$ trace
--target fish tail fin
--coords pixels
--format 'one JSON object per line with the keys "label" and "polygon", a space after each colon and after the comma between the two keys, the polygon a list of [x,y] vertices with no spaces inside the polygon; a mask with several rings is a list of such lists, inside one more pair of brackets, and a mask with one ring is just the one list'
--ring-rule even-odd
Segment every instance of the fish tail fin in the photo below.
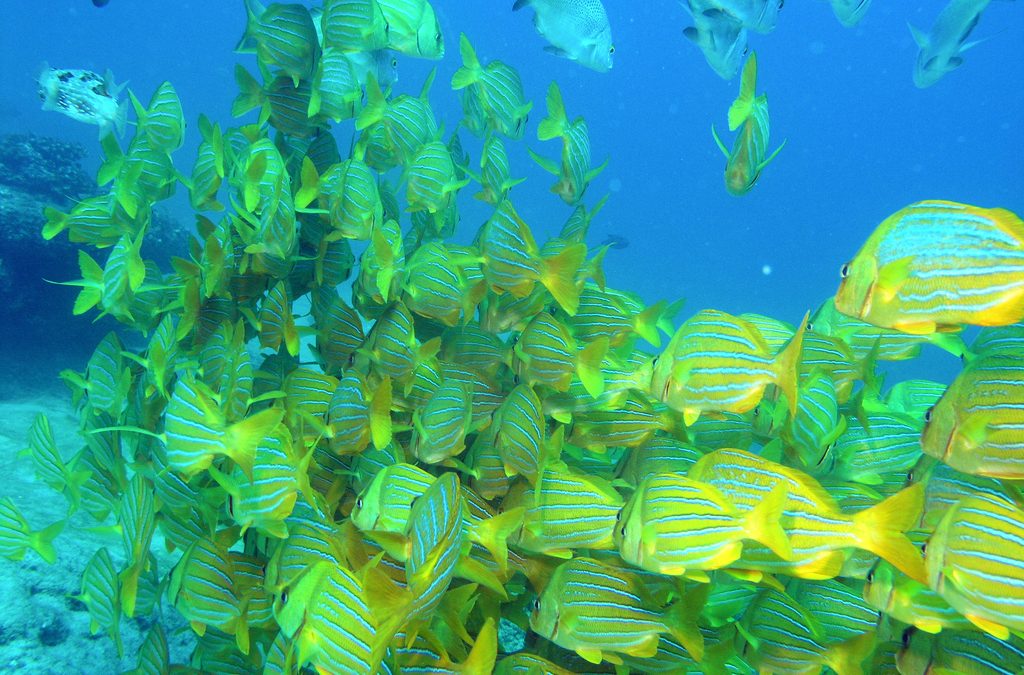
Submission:
{"label": "fish tail fin", "polygon": [[526,507],[516,507],[479,523],[476,527],[474,533],[475,540],[486,548],[503,572],[507,569],[508,557],[507,538],[522,525]]}
{"label": "fish tail fin", "polygon": [[463,673],[489,673],[494,671],[497,654],[497,631],[494,618],[490,616],[481,628],[465,661],[455,669]]}
{"label": "fish tail fin", "polygon": [[224,453],[236,463],[251,482],[252,480],[253,463],[257,444],[273,431],[281,421],[285,411],[280,408],[269,408],[260,412],[230,426],[227,430],[227,436],[224,442]]}
{"label": "fish tail fin", "polygon": [[580,291],[575,282],[577,273],[585,258],[587,250],[585,244],[579,243],[568,246],[556,255],[542,259],[542,266],[540,280],[558,303],[570,316],[574,316],[579,306]]}
{"label": "fish tail fin", "polygon": [[749,538],[765,545],[774,553],[784,560],[793,560],[793,552],[781,523],[787,499],[786,483],[779,481],[766,498],[759,503],[745,517],[746,532]]}
{"label": "fish tail fin", "polygon": [[473,84],[478,81],[482,70],[481,64],[477,56],[475,51],[464,33],[460,34],[460,54],[464,65],[458,69],[453,75],[451,85],[454,90],[460,90]]}
{"label": "fish tail fin", "polygon": [[356,130],[361,131],[383,118],[387,105],[387,101],[386,97],[373,73],[369,73],[366,84],[366,103],[356,117],[355,124]]}
{"label": "fish tail fin", "polygon": [[825,663],[837,673],[854,675],[863,672],[861,664],[875,649],[877,634],[872,630],[838,644],[829,647],[825,653]]}
{"label": "fish tail fin", "polygon": [[44,210],[44,214],[46,218],[46,222],[42,230],[42,235],[45,240],[50,240],[69,227],[70,221],[70,215],[62,212],[52,207],[48,206]]}
{"label": "fish tail fin", "polygon": [[656,347],[660,346],[660,337],[658,329],[658,323],[665,309],[666,305],[665,301],[660,300],[635,316],[633,323],[634,330],[645,340],[652,345]]}
{"label": "fish tail fin", "polygon": [[789,342],[774,358],[775,382],[781,392],[786,396],[788,407],[791,417],[795,418],[797,414],[798,399],[799,367],[802,351],[802,342],[809,316],[805,314],[796,332]]}
{"label": "fish tail fin", "polygon": [[556,82],[552,82],[549,87],[546,99],[548,111],[548,116],[541,121],[538,128],[538,139],[544,141],[563,136],[568,125],[568,118],[560,90]]}
{"label": "fish tail fin", "polygon": [[713,123],[711,129],[714,140],[725,157],[728,158],[730,157],[730,152],[721,139],[718,135]]}
{"label": "fish tail fin", "polygon": [[730,131],[734,131],[741,126],[746,119],[750,116],[754,109],[757,71],[757,65],[756,52],[752,52],[745,63],[741,77],[740,91],[738,96],[730,106],[728,116]]}
{"label": "fish tail fin", "polygon": [[392,404],[392,383],[389,376],[385,376],[374,392],[369,407],[371,437],[374,447],[378,449],[383,449],[391,442],[392,434],[391,408]]}
{"label": "fish tail fin", "polygon": [[708,596],[711,584],[700,584],[684,594],[683,598],[670,607],[665,613],[664,622],[670,633],[680,642],[695,661],[701,662],[704,654],[704,639],[698,627],[697,620],[700,615]]}
{"label": "fish tail fin", "polygon": [[103,270],[95,260],[84,251],[79,249],[79,265],[83,281],[83,287],[75,301],[72,313],[77,316],[93,308],[102,300]]}
{"label": "fish tail fin", "polygon": [[232,103],[231,114],[237,117],[263,105],[263,92],[261,83],[241,64],[236,64],[235,73],[235,79],[239,89],[239,93]]}
{"label": "fish tail fin", "polygon": [[854,534],[860,547],[875,554],[889,562],[909,577],[926,584],[927,580],[921,553],[904,533],[916,525],[922,512],[925,483],[916,483],[887,498],[875,506],[854,515],[853,520]]}
{"label": "fish tail fin", "polygon": [[60,534],[66,524],[66,520],[60,520],[38,531],[31,534],[29,538],[29,543],[33,550],[37,552],[43,560],[49,564],[55,564],[57,556],[56,550],[53,544],[53,540]]}
{"label": "fish tail fin", "polygon": [[594,398],[600,397],[604,390],[604,377],[601,369],[601,365],[609,349],[609,341],[606,335],[587,344],[577,355],[577,374],[589,394]]}

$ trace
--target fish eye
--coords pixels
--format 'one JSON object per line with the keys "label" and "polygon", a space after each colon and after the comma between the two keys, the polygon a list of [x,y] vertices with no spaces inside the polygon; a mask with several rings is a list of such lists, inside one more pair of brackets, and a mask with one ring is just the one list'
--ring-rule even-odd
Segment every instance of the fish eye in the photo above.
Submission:
{"label": "fish eye", "polygon": [[923,541],[920,547],[920,548],[922,555],[927,555],[928,541]]}
{"label": "fish eye", "polygon": [[609,55],[613,55],[615,52],[615,48],[613,44],[609,49]]}
{"label": "fish eye", "polygon": [[841,266],[840,271],[840,277],[844,279],[848,277],[850,270],[849,263],[846,263]]}
{"label": "fish eye", "polygon": [[660,357],[660,355],[655,355],[652,361],[652,365],[656,365],[657,364]]}
{"label": "fish eye", "polygon": [[934,406],[927,408],[924,414],[924,421],[927,423],[931,422],[933,416],[933,412]]}
{"label": "fish eye", "polygon": [[759,407],[755,407],[752,412],[752,416],[754,417],[758,417],[759,413]]}
{"label": "fish eye", "polygon": [[437,33],[435,36],[435,42],[439,44],[441,43],[443,39],[441,33]]}
{"label": "fish eye", "polygon": [[360,496],[357,500],[356,504],[356,508],[361,509],[363,508],[363,500]]}
{"label": "fish eye", "polygon": [[813,323],[809,319],[806,325],[806,330],[809,331],[813,331]]}
{"label": "fish eye", "polygon": [[514,374],[516,375],[513,375],[513,381],[514,385],[516,385],[520,384],[521,380],[520,376],[518,374]]}
{"label": "fish eye", "polygon": [[280,597],[282,605],[283,604],[287,604],[288,596],[289,595],[287,590],[282,590]]}
{"label": "fish eye", "polygon": [[914,471],[912,468],[907,474],[906,481],[908,485],[913,483],[914,479]]}
{"label": "fish eye", "polygon": [[914,629],[913,627],[909,627],[903,631],[901,638],[901,642],[904,648],[909,647],[910,639],[912,632]]}
{"label": "fish eye", "polygon": [[534,600],[533,605],[533,610],[537,612],[539,612],[541,608],[541,600],[539,596]]}

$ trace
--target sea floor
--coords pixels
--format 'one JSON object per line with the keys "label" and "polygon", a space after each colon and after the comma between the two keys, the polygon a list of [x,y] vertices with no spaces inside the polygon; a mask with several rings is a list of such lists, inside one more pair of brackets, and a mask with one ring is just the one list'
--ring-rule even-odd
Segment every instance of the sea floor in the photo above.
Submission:
{"label": "sea floor", "polygon": [[[120,620],[125,658],[118,658],[114,643],[102,629],[92,635],[87,607],[73,596],[80,592],[81,574],[89,559],[100,546],[107,545],[117,567],[123,566],[123,549],[119,535],[95,531],[99,524],[90,515],[81,511],[72,515],[55,543],[59,559],[50,566],[31,550],[21,561],[0,560],[0,673],[51,674],[110,674],[135,668],[138,649],[154,620],[163,622],[171,653],[171,662],[186,663],[195,641],[188,624],[165,601],[162,615]],[[4,474],[0,482],[0,496],[12,498],[34,529],[42,528],[66,516],[67,504],[64,498],[36,479],[31,460],[17,455],[26,445],[28,430],[39,412],[48,416],[56,442],[65,458],[75,453],[81,444],[69,396],[48,365],[13,358],[0,368],[3,393],[0,397],[0,465]],[[162,570],[174,563],[158,531],[152,546]]]}

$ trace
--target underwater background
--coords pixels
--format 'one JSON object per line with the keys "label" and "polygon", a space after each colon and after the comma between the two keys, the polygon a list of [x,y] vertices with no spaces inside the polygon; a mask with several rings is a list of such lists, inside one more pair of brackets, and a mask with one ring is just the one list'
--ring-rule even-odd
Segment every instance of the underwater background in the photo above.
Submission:
{"label": "underwater background", "polygon": [[[840,270],[882,220],[912,202],[939,198],[1024,213],[1024,2],[991,1],[972,37],[982,41],[966,53],[963,65],[926,90],[915,87],[911,74],[918,49],[906,24],[928,29],[945,1],[876,1],[858,26],[844,29],[823,0],[787,1],[773,33],[750,35],[750,50],[758,53],[758,91],[770,96],[773,147],[787,143],[747,195],[729,195],[723,183],[724,159],[710,131],[727,129],[726,113],[738,90],[739,76],[726,81],[710,70],[699,50],[681,35],[690,17],[674,0],[605,2],[616,46],[614,69],[603,74],[545,53],[528,11],[513,13],[505,0],[434,0],[446,44],[446,56],[438,63],[399,55],[396,94],[416,94],[433,67],[439,72],[428,97],[446,138],[463,114],[450,80],[459,65],[458,34],[466,33],[484,63],[497,58],[517,68],[533,108],[522,142],[506,142],[513,176],[527,179],[513,190],[517,209],[540,242],[556,236],[572,209],[548,191],[553,178],[529,158],[527,147],[551,156],[553,146],[535,139],[549,83],[558,82],[571,118],[581,114],[588,122],[593,164],[610,159],[582,200],[589,205],[610,194],[587,238],[592,248],[611,236],[625,244],[610,249],[603,264],[609,285],[638,293],[646,302],[686,300],[674,324],[704,308],[765,314],[794,324],[836,290]],[[187,173],[201,139],[195,122],[201,112],[225,128],[256,120],[255,113],[232,119],[236,62],[255,72],[254,57],[234,53],[246,20],[242,1],[176,2],[113,0],[101,9],[84,0],[53,0],[45,3],[9,2],[0,29],[0,195],[0,319],[0,441],[12,481],[0,493],[14,496],[36,526],[61,516],[53,493],[36,489],[30,466],[15,457],[37,412],[46,411],[61,446],[75,447],[76,424],[59,371],[83,368],[100,338],[118,324],[108,317],[70,316],[77,289],[45,283],[79,277],[74,252],[63,240],[45,243],[37,235],[44,221],[37,202],[12,202],[5,184],[31,194],[21,135],[41,136],[30,154],[50,182],[37,186],[42,204],[59,200],[62,179],[73,186],[93,177],[102,160],[96,128],[41,109],[36,83],[41,65],[111,72],[144,102],[164,80],[174,83],[188,123],[177,169]],[[63,596],[78,589],[78,572],[96,547],[87,540],[74,544],[65,533],[60,549],[63,578],[37,560],[26,567],[0,559],[0,596],[9,607],[0,619],[0,672],[101,672],[118,661],[109,640],[78,633],[84,614]],[[171,255],[183,255],[195,221],[185,188],[161,205],[161,236],[144,244],[142,253],[165,267]],[[927,345],[921,358],[883,366],[900,377],[926,377],[948,384],[961,368],[960,360]],[[469,243],[493,207],[464,197],[453,241]],[[331,125],[343,157],[355,134],[351,120]],[[84,174],[61,173],[69,157],[80,163]],[[479,157],[479,140],[463,134],[471,158]],[[188,654],[187,629],[176,645]],[[135,665],[133,648],[121,666]]]}
{"label": "underwater background", "polygon": [[[758,89],[770,95],[773,146],[785,139],[788,144],[749,193],[737,199],[723,188],[724,160],[711,135],[711,125],[724,129],[726,110],[737,93],[739,76],[725,82],[707,66],[699,50],[681,35],[690,18],[676,1],[606,3],[616,48],[614,69],[602,74],[546,53],[527,11],[511,12],[504,2],[438,1],[436,10],[448,47],[440,63],[400,56],[395,93],[416,93],[435,64],[439,73],[429,99],[449,131],[461,116],[458,98],[446,85],[459,65],[457,34],[466,32],[483,60],[500,59],[519,69],[526,97],[534,103],[525,142],[507,144],[514,176],[529,179],[517,189],[517,204],[540,240],[555,234],[570,210],[547,192],[551,180],[525,153],[526,146],[544,152],[534,137],[548,83],[558,81],[571,117],[582,115],[588,122],[594,164],[610,158],[608,167],[588,190],[587,203],[612,194],[591,232],[593,245],[613,233],[627,238],[630,247],[611,251],[604,265],[609,279],[649,300],[686,298],[685,315],[709,306],[733,313],[755,311],[792,322],[820,303],[837,281],[839,266],[850,258],[873,227],[897,209],[918,199],[941,198],[1020,211],[1024,200],[1024,57],[1024,10],[1018,2],[993,1],[971,38],[984,40],[966,53],[965,64],[928,89],[916,89],[911,77],[917,50],[907,24],[928,28],[942,7],[943,1],[875,3],[855,28],[843,28],[823,0],[789,2],[780,12],[777,28],[769,35],[750,34],[749,46],[759,57]],[[235,93],[234,64],[253,60],[233,52],[246,19],[242,2],[112,2],[100,10],[88,3],[56,0],[43,9],[16,3],[1,28],[0,133],[37,133],[84,145],[86,173],[92,175],[100,157],[95,128],[40,111],[35,82],[41,64],[113,73],[144,100],[165,79],[175,84],[189,122],[181,157],[190,157],[200,139],[194,120],[200,113],[227,124]],[[456,238],[467,242],[487,215],[487,206],[467,199]],[[18,289],[39,303],[71,302],[75,291],[41,285]],[[184,227],[191,227],[186,195],[180,190],[168,208]],[[340,148],[348,147],[353,129],[345,123],[333,126]],[[53,339],[47,350],[75,352],[75,344]],[[89,318],[76,318],[76,330],[87,330]],[[91,342],[84,341],[79,360],[91,352]]]}

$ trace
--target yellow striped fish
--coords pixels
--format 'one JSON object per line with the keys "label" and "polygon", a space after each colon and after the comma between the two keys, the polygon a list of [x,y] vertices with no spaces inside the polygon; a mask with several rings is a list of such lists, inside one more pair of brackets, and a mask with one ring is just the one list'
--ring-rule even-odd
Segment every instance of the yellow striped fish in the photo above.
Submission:
{"label": "yellow striped fish", "polygon": [[769,384],[776,384],[787,396],[791,415],[796,413],[798,369],[805,319],[788,345],[774,356],[758,329],[745,320],[717,310],[702,310],[686,321],[677,331],[655,365],[651,388],[652,393],[672,408],[683,413],[686,426],[693,424],[703,412],[728,412],[743,413],[755,408]]}
{"label": "yellow striped fish", "polygon": [[939,401],[926,415],[927,422],[920,441],[924,452],[939,459],[962,472],[982,476],[1012,480],[1024,480],[1024,363],[1019,356],[995,354],[970,361]]}
{"label": "yellow striped fish", "polygon": [[665,613],[655,611],[639,576],[586,557],[579,557],[566,562],[557,568],[535,603],[529,625],[535,632],[562,647],[574,651],[587,661],[596,664],[603,660],[621,664],[619,653],[648,658],[656,653],[660,634],[671,631],[699,660],[702,650],[702,642],[694,624],[685,625],[673,609],[684,606],[682,601]]}
{"label": "yellow striped fish", "polygon": [[1015,214],[1002,208],[985,208],[953,202],[933,200],[914,203],[890,216],[880,224],[854,258],[841,269],[842,280],[835,300],[838,311],[879,326],[922,335],[940,331],[956,331],[964,325],[997,326],[1015,323],[1024,319],[1024,222]]}
{"label": "yellow striped fish", "polygon": [[690,478],[712,484],[742,511],[750,511],[782,483],[788,493],[781,523],[788,535],[794,556],[792,561],[783,560],[765,547],[757,545],[746,546],[735,567],[773,573],[778,572],[809,579],[830,578],[838,574],[845,559],[843,548],[857,548],[870,551],[891,562],[910,577],[925,582],[924,566],[919,553],[904,533],[915,524],[920,516],[923,486],[916,484],[873,507],[850,516],[843,514],[827,491],[807,474],[745,451],[725,448],[707,454],[696,463],[688,474]]}
{"label": "yellow striped fish", "polygon": [[915,628],[907,628],[902,635],[902,647],[896,655],[896,664],[901,675],[935,675],[948,673],[1016,675],[1024,671],[1024,641],[1015,638],[1010,641],[997,640],[988,635],[974,631],[946,631],[940,636],[934,636]]}
{"label": "yellow striped fish", "polygon": [[706,581],[708,577],[702,572],[729,566],[740,556],[745,538],[762,542],[784,560],[792,557],[786,534],[780,525],[786,500],[786,490],[781,484],[756,506],[746,511],[736,507],[715,487],[674,473],[650,475],[638,488],[623,508],[616,525],[615,540],[625,561],[656,573],[676,576],[688,574],[698,580]]}
{"label": "yellow striped fish", "polygon": [[926,564],[929,585],[976,626],[998,638],[1006,640],[1011,632],[1024,632],[1024,552],[1024,511],[1011,503],[987,498],[969,496],[962,499],[946,513],[927,543]]}
{"label": "yellow striped fish", "polygon": [[368,606],[363,584],[355,574],[342,565],[320,562],[312,566],[291,586],[280,593],[274,602],[274,613],[282,632],[291,639],[297,666],[312,665],[321,673],[371,673],[376,671],[372,649],[377,631],[377,623]]}
{"label": "yellow striped fish", "polygon": [[608,482],[595,476],[578,475],[562,468],[548,467],[544,471],[536,489],[520,492],[521,500],[511,496],[503,501],[503,509],[507,510],[518,503],[526,507],[521,531],[510,539],[510,543],[526,551],[566,558],[572,557],[572,549],[610,550],[614,548],[612,537],[617,517],[623,503],[622,498]]}

